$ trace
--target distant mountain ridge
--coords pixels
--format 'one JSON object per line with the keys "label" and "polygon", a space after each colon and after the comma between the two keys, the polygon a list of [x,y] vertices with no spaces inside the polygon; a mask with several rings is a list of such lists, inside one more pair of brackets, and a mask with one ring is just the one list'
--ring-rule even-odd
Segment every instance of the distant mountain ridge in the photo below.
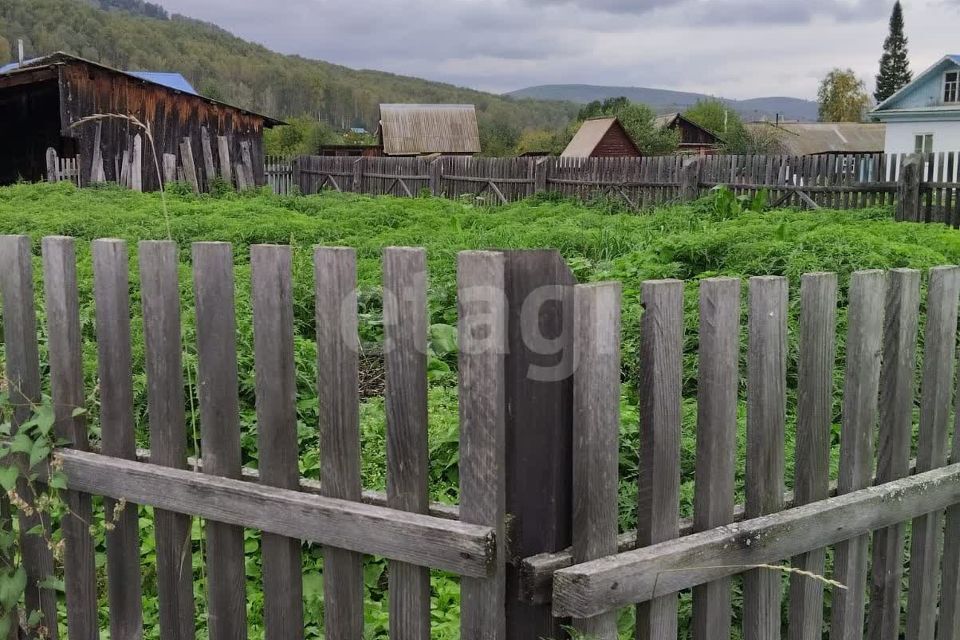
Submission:
{"label": "distant mountain ridge", "polygon": [[783,120],[816,121],[818,117],[818,104],[813,101],[787,97],[764,97],[742,100],[725,99],[698,93],[639,87],[626,87],[573,84],[553,84],[529,87],[504,94],[514,98],[567,101],[584,104],[597,100],[624,96],[633,102],[645,103],[660,113],[684,110],[701,100],[710,99],[719,99],[728,104],[747,121],[767,119],[774,120],[778,113]]}

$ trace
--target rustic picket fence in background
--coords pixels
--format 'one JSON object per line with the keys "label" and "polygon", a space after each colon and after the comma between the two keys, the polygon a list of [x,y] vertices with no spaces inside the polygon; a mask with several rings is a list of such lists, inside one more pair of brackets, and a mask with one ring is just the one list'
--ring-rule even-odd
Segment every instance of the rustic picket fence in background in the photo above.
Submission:
{"label": "rustic picket fence in background", "polygon": [[475,158],[471,157],[407,158],[359,158],[304,155],[293,160],[294,181],[302,193],[312,194],[325,189],[368,194],[415,197],[423,193],[498,205],[546,192],[582,199],[613,198],[636,210],[664,204],[694,200],[715,185],[727,185],[739,195],[768,191],[771,204],[804,208],[834,208],[847,209],[897,205],[899,219],[945,223],[960,227],[960,156],[956,153],[942,153],[925,156],[888,155],[876,153],[808,156],[720,155],[699,157],[655,156],[640,158]]}
{"label": "rustic picket fence in background", "polygon": [[[117,239],[92,243],[102,449],[91,451],[83,415],[85,397],[75,247],[71,238],[49,237],[41,243],[50,385],[59,434],[74,444],[59,452],[78,526],[64,521],[67,620],[71,638],[97,638],[97,587],[90,494],[106,496],[105,513],[127,502],[106,541],[106,580],[112,638],[141,636],[140,558],[136,504],[154,507],[161,638],[192,638],[195,621],[190,548],[183,549],[192,516],[205,518],[208,626],[211,640],[243,638],[246,633],[243,527],[262,530],[266,638],[289,640],[303,635],[300,540],[323,544],[327,638],[363,638],[362,553],[389,558],[390,628],[394,640],[428,640],[430,623],[429,566],[461,575],[463,640],[562,638],[566,622],[600,640],[616,639],[616,609],[637,603],[638,637],[665,640],[678,637],[678,591],[693,587],[693,638],[730,638],[732,575],[744,573],[744,638],[770,640],[787,624],[791,638],[821,638],[825,584],[813,577],[791,574],[788,620],[781,620],[781,572],[764,566],[790,560],[796,569],[824,574],[826,546],[834,546],[833,590],[830,611],[831,638],[899,638],[905,523],[912,521],[906,625],[909,638],[960,638],[960,545],[940,545],[944,521],[948,540],[960,538],[960,464],[948,465],[948,422],[954,395],[960,267],[933,268],[927,283],[916,461],[910,462],[921,292],[921,272],[907,269],[855,272],[849,282],[838,483],[829,483],[839,282],[834,274],[810,274],[801,278],[795,491],[784,493],[789,284],[782,276],[749,278],[747,300],[747,429],[745,507],[734,503],[741,324],[741,280],[717,277],[700,282],[699,374],[694,518],[683,522],[679,512],[684,283],[672,279],[642,284],[638,530],[618,535],[620,285],[613,283],[579,285],[556,251],[461,252],[458,260],[460,459],[460,506],[428,503],[425,251],[392,247],[384,251],[388,494],[363,492],[360,481],[356,258],[351,248],[318,248],[314,251],[321,451],[321,483],[298,478],[290,246],[254,246],[250,250],[260,471],[241,469],[232,246],[201,242],[192,246],[202,449],[217,454],[187,461],[177,247],[173,242],[141,242],[139,249],[151,450],[138,458],[134,436],[127,245]],[[0,280],[8,389],[22,407],[39,401],[43,384],[38,348],[31,240],[24,236],[0,236]],[[25,549],[29,602],[40,602],[55,634],[55,594],[36,586],[53,563],[45,545]],[[952,460],[960,460],[960,430],[954,436]]]}
{"label": "rustic picket fence in background", "polygon": [[275,156],[267,155],[265,158],[265,164],[264,173],[267,186],[277,195],[289,195],[294,193],[294,176],[292,162],[291,158],[280,156]]}

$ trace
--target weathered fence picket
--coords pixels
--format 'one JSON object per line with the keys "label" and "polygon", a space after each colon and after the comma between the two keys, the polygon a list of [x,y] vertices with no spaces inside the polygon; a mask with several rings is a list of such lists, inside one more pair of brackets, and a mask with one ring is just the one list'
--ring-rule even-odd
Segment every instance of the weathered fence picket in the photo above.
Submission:
{"label": "weathered fence picket", "polygon": [[[684,286],[680,281],[644,282],[640,332],[638,530],[617,534],[620,405],[619,284],[576,285],[555,252],[464,251],[458,261],[460,461],[461,505],[443,508],[428,503],[426,254],[422,249],[390,248],[384,252],[388,474],[387,495],[363,492],[360,484],[356,256],[350,248],[318,248],[314,255],[322,481],[299,478],[291,247],[254,246],[250,258],[259,472],[241,468],[233,249],[228,243],[196,243],[192,248],[201,457],[187,459],[183,367],[178,248],[168,240],[139,246],[151,452],[136,454],[127,245],[120,240],[97,240],[92,245],[101,435],[101,452],[88,451],[82,364],[81,304],[73,240],[53,236],[41,242],[48,351],[39,351],[29,238],[0,237],[5,372],[20,424],[27,418],[48,370],[58,432],[70,442],[55,454],[67,481],[65,618],[70,637],[97,638],[99,625],[92,520],[106,520],[106,587],[111,637],[140,638],[143,630],[138,504],[154,508],[158,560],[155,575],[163,638],[193,638],[197,632],[189,522],[203,517],[206,529],[206,629],[212,640],[247,637],[244,527],[261,530],[265,638],[276,640],[304,637],[301,540],[323,545],[326,638],[363,638],[362,557],[370,554],[388,559],[391,637],[425,640],[431,633],[429,568],[461,575],[461,637],[465,640],[509,640],[548,623],[567,624],[602,640],[616,639],[618,609],[637,604],[637,637],[668,640],[689,632],[697,640],[731,635],[733,575],[744,574],[744,637],[810,640],[822,636],[825,579],[831,579],[831,637],[957,639],[959,578],[956,545],[940,545],[945,510],[947,537],[960,530],[960,464],[948,465],[947,438],[954,388],[960,267],[931,269],[927,294],[916,471],[909,461],[921,302],[920,273],[910,270],[856,272],[850,278],[846,316],[840,315],[836,274],[807,274],[800,280],[795,491],[784,492],[788,364],[788,282],[775,275],[749,279],[746,331],[747,387],[740,398],[741,280],[712,278],[700,283],[698,398],[693,520],[679,520]],[[25,606],[40,608],[55,635],[56,600],[42,582],[54,567],[45,539],[24,537],[21,559],[29,575]],[[846,318],[839,479],[832,489],[829,481],[838,318]],[[746,505],[735,506],[737,408],[747,411]],[[557,476],[537,483],[517,468],[539,452],[550,459]],[[913,528],[905,628],[900,610],[906,524]],[[679,629],[678,592],[694,588],[691,629]],[[741,159],[722,167],[733,174],[760,170],[757,160]],[[785,619],[782,564],[789,558],[793,570]],[[513,529],[542,515],[546,536]],[[563,443],[548,451],[549,422]],[[91,509],[91,496],[106,497],[103,514]],[[824,558],[829,546],[836,546],[832,571]],[[515,550],[537,547],[543,552],[526,558]],[[554,511],[534,511],[530,504],[548,502]]]}

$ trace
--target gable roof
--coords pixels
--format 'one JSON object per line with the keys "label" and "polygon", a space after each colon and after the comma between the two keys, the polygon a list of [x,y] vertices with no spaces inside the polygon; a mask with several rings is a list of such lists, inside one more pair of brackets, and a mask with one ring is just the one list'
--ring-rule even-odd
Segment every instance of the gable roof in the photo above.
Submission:
{"label": "gable roof", "polygon": [[438,153],[457,154],[468,154],[479,153],[481,149],[475,107],[471,104],[380,104],[380,133],[385,155],[414,155]]}
{"label": "gable roof", "polygon": [[927,79],[931,75],[937,73],[942,69],[948,66],[953,65],[960,67],[960,54],[948,54],[931,66],[912,79],[913,80],[876,106],[873,110],[873,113],[889,110],[891,106],[905,94],[910,92],[916,86]]}
{"label": "gable roof", "polygon": [[701,131],[720,142],[723,140],[721,136],[715,132],[707,128],[688,118],[681,113],[677,112],[665,114],[656,117],[654,121],[654,126],[658,128],[670,128],[681,121]]}
{"label": "gable roof", "polygon": [[[585,120],[581,125],[574,136],[563,151],[560,157],[590,157],[594,150],[612,128],[616,127],[623,128],[617,117],[599,117]],[[636,144],[624,129],[625,136],[630,142],[640,155],[641,152]]]}
{"label": "gable roof", "polygon": [[746,124],[749,129],[757,129],[761,127],[770,127],[780,134],[777,137],[784,153],[790,155],[813,155],[829,153],[860,153],[883,152],[885,147],[885,139],[886,125],[842,122],[838,123],[782,123],[778,125],[766,122]]}
{"label": "gable roof", "polygon": [[76,64],[87,65],[110,73],[129,77],[197,98],[211,104],[217,105],[262,118],[268,127],[286,124],[280,120],[200,95],[180,73],[136,72],[122,71],[100,63],[62,52],[57,52],[48,55],[24,61],[22,65],[17,62],[0,67],[0,85],[5,78],[21,77],[17,74],[43,69],[54,69],[59,65]]}

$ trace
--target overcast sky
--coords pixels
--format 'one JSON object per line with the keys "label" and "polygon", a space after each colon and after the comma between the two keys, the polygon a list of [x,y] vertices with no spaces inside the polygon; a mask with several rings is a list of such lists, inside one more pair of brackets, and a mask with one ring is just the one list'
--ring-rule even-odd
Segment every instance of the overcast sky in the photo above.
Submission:
{"label": "overcast sky", "polygon": [[[541,84],[566,83],[651,87],[701,92],[735,99],[776,95],[815,98],[818,80],[833,66],[853,67],[872,90],[892,0],[281,0],[159,0],[168,10],[213,22],[239,35],[285,53],[294,53],[352,67],[378,69],[497,92]],[[947,53],[960,53],[960,0],[903,0],[912,67],[916,74]]]}

